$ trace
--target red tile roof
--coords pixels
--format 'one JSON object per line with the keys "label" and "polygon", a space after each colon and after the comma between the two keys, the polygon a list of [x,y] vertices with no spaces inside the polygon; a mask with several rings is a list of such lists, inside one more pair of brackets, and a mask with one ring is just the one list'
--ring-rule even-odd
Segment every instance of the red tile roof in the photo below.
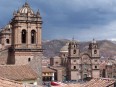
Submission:
{"label": "red tile roof", "polygon": [[0,77],[6,78],[9,79],[18,81],[27,80],[33,80],[37,79],[38,75],[34,72],[30,66],[26,65],[19,65],[21,66],[17,65],[0,65]]}
{"label": "red tile roof", "polygon": [[114,84],[115,82],[115,80],[111,79],[106,79],[100,78],[102,79],[93,79],[90,81],[82,85],[82,87],[108,87]]}
{"label": "red tile roof", "polygon": [[11,80],[3,78],[0,77],[0,87],[23,87],[22,83],[21,83]]}
{"label": "red tile roof", "polygon": [[113,79],[106,79],[100,78],[102,79],[92,79],[91,81],[81,84],[83,83],[79,84],[81,83],[74,83],[76,84],[72,83],[64,84],[62,83],[58,86],[50,86],[53,87],[114,87],[115,80]]}
{"label": "red tile roof", "polygon": [[56,72],[56,71],[47,67],[42,67],[42,72]]}

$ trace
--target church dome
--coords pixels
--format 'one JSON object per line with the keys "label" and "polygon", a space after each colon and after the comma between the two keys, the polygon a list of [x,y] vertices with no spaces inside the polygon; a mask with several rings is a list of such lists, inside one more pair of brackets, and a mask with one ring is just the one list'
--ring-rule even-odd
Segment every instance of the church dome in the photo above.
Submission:
{"label": "church dome", "polygon": [[21,10],[20,8],[18,12],[21,13],[25,14],[28,13],[34,14],[34,12],[30,7],[28,3],[27,2],[22,6]]}
{"label": "church dome", "polygon": [[61,52],[68,52],[68,47],[69,43],[65,43],[67,44],[61,48],[60,51]]}

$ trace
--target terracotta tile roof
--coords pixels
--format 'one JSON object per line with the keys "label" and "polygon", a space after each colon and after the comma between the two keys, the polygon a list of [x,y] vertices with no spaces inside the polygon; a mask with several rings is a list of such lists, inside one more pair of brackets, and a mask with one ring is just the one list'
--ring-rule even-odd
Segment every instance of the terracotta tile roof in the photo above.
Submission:
{"label": "terracotta tile roof", "polygon": [[73,84],[75,83],[70,83],[66,84],[62,83],[58,86],[51,86],[54,87],[114,87],[114,85],[112,85],[116,82],[115,81],[114,79],[106,79],[100,78],[102,79],[92,79],[91,81],[84,83],[79,83]]}
{"label": "terracotta tile roof", "polygon": [[82,87],[108,87],[116,82],[114,81],[116,80],[110,79],[106,79],[100,78],[102,79],[93,79],[90,81],[82,85]]}
{"label": "terracotta tile roof", "polygon": [[54,72],[56,71],[47,67],[42,67],[42,72]]}
{"label": "terracotta tile roof", "polygon": [[17,65],[1,65],[0,68],[0,77],[6,78],[9,79],[18,81],[27,80],[33,80],[37,79],[37,77],[38,75],[34,72],[30,66],[26,65],[19,65],[21,66]]}
{"label": "terracotta tile roof", "polygon": [[0,87],[23,87],[22,83],[17,82],[12,80],[9,80],[4,78],[0,78]]}
{"label": "terracotta tile roof", "polygon": [[50,86],[53,87],[81,87],[81,84],[77,83],[78,84],[73,84],[71,83],[67,84],[61,83],[60,85],[56,86]]}

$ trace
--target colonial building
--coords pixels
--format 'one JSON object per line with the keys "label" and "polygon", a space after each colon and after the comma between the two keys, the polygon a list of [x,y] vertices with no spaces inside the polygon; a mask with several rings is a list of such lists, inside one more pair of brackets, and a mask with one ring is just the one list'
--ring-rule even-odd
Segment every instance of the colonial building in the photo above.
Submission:
{"label": "colonial building", "polygon": [[11,33],[12,33],[11,29],[11,25],[9,24],[8,24],[3,28],[2,29],[0,32],[0,40],[1,48],[0,46],[1,50],[6,49],[10,46],[11,46],[11,40],[12,42],[11,37]]}
{"label": "colonial building", "polygon": [[[27,74],[28,72],[26,73],[25,70],[22,69],[18,70],[13,70],[19,75],[16,75],[20,77],[20,75],[15,71],[20,71],[20,74],[23,74],[25,79],[25,82],[27,82],[31,80],[33,84],[35,83],[34,81],[39,84],[42,84],[42,71],[41,69],[42,55],[43,57],[42,52],[43,52],[42,48],[41,39],[42,21],[39,11],[39,10],[35,13],[31,8],[27,2],[22,6],[22,7],[13,13],[13,17],[8,25],[5,26],[0,32],[0,44],[1,48],[0,53],[0,60],[2,60],[1,64],[5,66],[0,66],[1,68],[0,70],[5,67],[11,75],[8,76],[14,77],[12,76],[16,77],[15,76],[15,74],[11,71],[10,67],[11,68],[18,66],[17,67],[25,65],[30,65],[31,70],[29,71],[37,73],[35,74],[34,74],[32,79],[28,78],[29,77],[25,75],[24,74],[25,73]],[[11,79],[13,78],[8,78],[6,75],[6,78]],[[21,80],[22,82],[22,79],[18,80],[20,81]],[[1,74],[4,74],[5,70],[4,72]],[[31,75],[32,74],[28,75],[31,76]],[[13,66],[8,66],[11,65]],[[7,72],[6,74],[8,74]]]}
{"label": "colonial building", "polygon": [[101,61],[100,68],[100,76],[104,78],[112,78],[116,79],[116,60],[114,59],[109,59],[105,61]]}
{"label": "colonial building", "polygon": [[[62,67],[64,67],[62,70],[63,74],[62,72],[62,76],[64,76],[64,78],[62,77],[63,78],[62,81],[63,79],[72,80],[88,79],[91,78],[99,78],[100,76],[99,61],[100,63],[99,59],[100,60],[99,50],[98,43],[94,40],[90,43],[87,51],[83,52],[81,52],[79,47],[79,43],[74,40],[73,40],[68,43],[66,43],[66,47],[65,45],[62,49],[61,47],[60,56],[58,57],[51,58],[50,64],[53,70],[53,66],[54,68],[59,67],[57,68]],[[65,72],[64,74],[63,70],[65,67]]]}
{"label": "colonial building", "polygon": [[12,35],[11,33],[12,38],[11,47],[9,49],[8,62],[6,63],[11,64],[26,64],[32,60],[34,55],[37,54],[41,54],[42,50],[41,45],[41,26],[42,22],[39,11],[37,11],[36,15],[33,10],[32,10],[28,4],[29,3],[25,3],[22,7],[22,8],[18,10],[18,11],[13,13],[14,17],[12,19],[11,23],[10,23],[12,27],[11,30],[12,28]]}
{"label": "colonial building", "polygon": [[41,18],[39,11],[38,10],[35,14],[34,12],[30,7],[28,3],[25,3],[22,7],[13,13],[13,17],[10,23],[4,28],[0,31],[0,40],[1,48],[2,50],[7,48],[10,47],[8,50],[9,50],[8,56],[8,60],[7,63],[10,64],[27,64],[32,60],[34,55],[36,54],[40,54],[42,53],[41,36],[42,21]]}
{"label": "colonial building", "polygon": [[42,67],[42,77],[43,81],[54,81],[55,75],[54,77],[55,71],[47,67]]}

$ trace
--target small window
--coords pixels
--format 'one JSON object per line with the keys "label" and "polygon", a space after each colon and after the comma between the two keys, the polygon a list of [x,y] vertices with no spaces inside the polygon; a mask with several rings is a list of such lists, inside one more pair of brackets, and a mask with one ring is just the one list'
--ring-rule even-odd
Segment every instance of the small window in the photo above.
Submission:
{"label": "small window", "polygon": [[28,58],[28,62],[32,61],[31,60],[31,58]]}
{"label": "small window", "polygon": [[94,50],[94,54],[97,54],[97,50]]}
{"label": "small window", "polygon": [[54,62],[57,64],[58,64],[58,62]]}
{"label": "small window", "polygon": [[97,69],[97,66],[95,66],[95,69]]}
{"label": "small window", "polygon": [[10,31],[10,29],[7,30]]}
{"label": "small window", "polygon": [[29,84],[34,84],[32,83],[31,83]]}
{"label": "small window", "polygon": [[73,54],[76,54],[76,50],[75,51],[74,49]]}
{"label": "small window", "polygon": [[94,61],[97,62],[97,60]]}
{"label": "small window", "polygon": [[76,69],[76,66],[74,66],[74,69]]}
{"label": "small window", "polygon": [[76,62],[76,60],[73,61]]}
{"label": "small window", "polygon": [[9,39],[6,39],[6,43],[9,44],[10,43]]}

